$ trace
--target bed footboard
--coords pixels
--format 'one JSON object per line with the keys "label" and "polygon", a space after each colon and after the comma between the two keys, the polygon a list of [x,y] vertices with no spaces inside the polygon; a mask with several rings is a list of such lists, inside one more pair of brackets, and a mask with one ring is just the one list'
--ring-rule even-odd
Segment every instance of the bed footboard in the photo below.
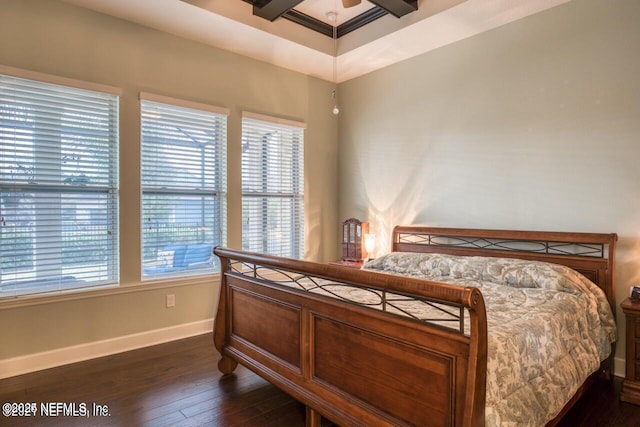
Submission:
{"label": "bed footboard", "polygon": [[[216,248],[214,252],[221,260],[221,291],[214,331],[214,342],[221,355],[218,367],[223,374],[231,374],[238,362],[251,369],[307,406],[307,425],[319,425],[320,415],[340,425],[357,425],[484,426],[487,338],[485,306],[480,290],[410,278]],[[418,300],[443,314],[437,318],[418,318],[402,311],[402,303],[408,299]],[[363,305],[347,296],[366,293],[373,302]]]}

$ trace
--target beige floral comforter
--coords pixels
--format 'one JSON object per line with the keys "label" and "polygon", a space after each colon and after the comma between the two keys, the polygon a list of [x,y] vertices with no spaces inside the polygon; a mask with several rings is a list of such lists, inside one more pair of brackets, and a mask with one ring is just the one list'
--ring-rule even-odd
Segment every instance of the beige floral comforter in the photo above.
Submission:
{"label": "beige floral comforter", "polygon": [[564,266],[526,260],[479,257],[461,257],[438,254],[392,253],[368,262],[363,268],[387,273],[408,275],[437,281],[477,287],[482,291],[487,309],[488,331],[488,352],[486,418],[486,426],[542,426],[555,417],[587,377],[599,367],[601,361],[607,358],[616,339],[616,326],[611,310],[601,289],[577,272]]}

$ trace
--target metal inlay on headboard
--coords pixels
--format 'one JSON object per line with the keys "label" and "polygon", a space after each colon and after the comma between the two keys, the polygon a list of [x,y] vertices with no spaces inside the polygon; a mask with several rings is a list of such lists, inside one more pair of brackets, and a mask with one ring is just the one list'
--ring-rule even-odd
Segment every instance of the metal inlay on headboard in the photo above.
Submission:
{"label": "metal inlay on headboard", "polygon": [[496,239],[492,238],[453,236],[437,234],[431,234],[408,232],[400,232],[397,237],[399,243],[404,243],[433,246],[481,249],[520,252],[541,253],[553,255],[565,255],[587,257],[604,258],[605,254],[605,244],[599,243],[556,242],[552,241],[508,239],[502,238]]}

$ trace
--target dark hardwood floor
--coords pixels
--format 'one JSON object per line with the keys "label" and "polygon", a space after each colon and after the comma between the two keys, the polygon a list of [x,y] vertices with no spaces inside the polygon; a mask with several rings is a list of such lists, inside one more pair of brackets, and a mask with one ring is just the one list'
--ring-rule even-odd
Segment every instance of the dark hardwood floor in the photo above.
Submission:
{"label": "dark hardwood floor", "polygon": [[[304,407],[279,390],[240,365],[233,376],[222,377],[216,368],[217,356],[210,334],[196,337],[6,379],[0,381],[0,403],[13,402],[37,402],[39,415],[41,403],[60,402],[80,404],[85,403],[89,412],[93,412],[93,404],[106,405],[110,415],[106,417],[10,417],[0,416],[0,425],[5,426],[241,426],[290,427],[304,426]],[[640,426],[640,407],[618,402],[620,378],[611,383],[599,383],[588,392],[562,422],[561,427],[595,426]]]}

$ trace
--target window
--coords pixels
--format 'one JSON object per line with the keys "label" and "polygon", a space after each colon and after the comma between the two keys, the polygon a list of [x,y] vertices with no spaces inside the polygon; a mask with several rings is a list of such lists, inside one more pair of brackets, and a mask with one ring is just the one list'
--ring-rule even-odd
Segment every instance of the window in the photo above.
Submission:
{"label": "window", "polygon": [[0,75],[0,296],[22,295],[118,283],[118,181],[117,177],[118,117],[118,95],[5,75]]}
{"label": "window", "polygon": [[269,118],[244,112],[242,126],[242,242],[244,250],[300,259],[304,257],[304,186],[303,163],[304,156],[303,141],[304,124]]}
{"label": "window", "polygon": [[219,270],[218,260],[212,256],[212,247],[224,244],[226,233],[226,111],[219,108],[161,97],[149,94],[141,94],[142,136],[142,224],[143,278],[156,278],[166,276],[200,274]]}

